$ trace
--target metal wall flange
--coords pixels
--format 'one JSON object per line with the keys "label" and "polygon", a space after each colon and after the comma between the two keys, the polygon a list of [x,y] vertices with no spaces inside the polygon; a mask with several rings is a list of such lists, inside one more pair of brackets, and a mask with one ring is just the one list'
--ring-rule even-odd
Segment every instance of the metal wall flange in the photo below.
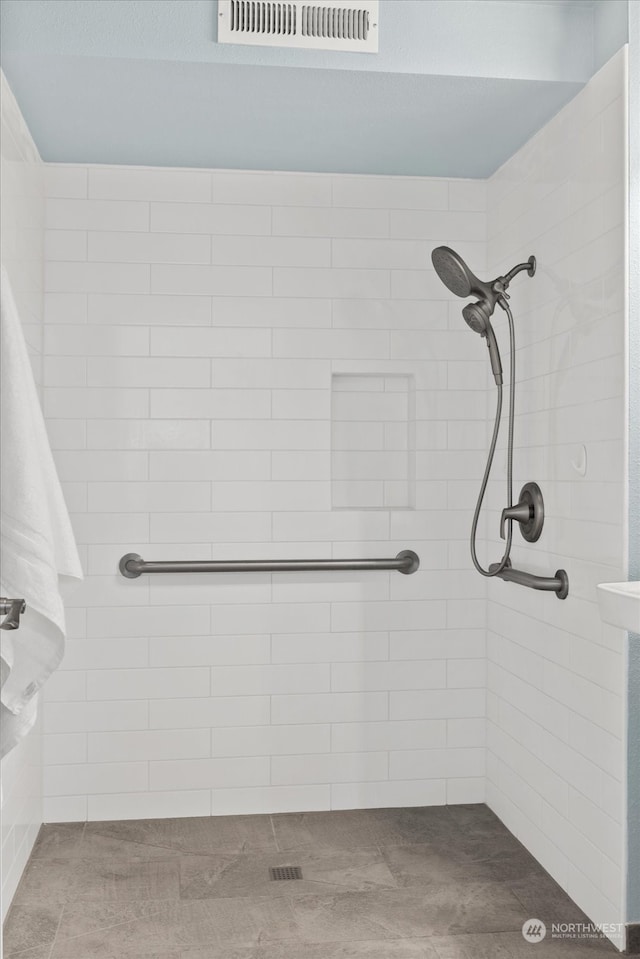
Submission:
{"label": "metal wall flange", "polygon": [[405,559],[412,561],[405,566],[399,569],[399,572],[408,575],[412,574],[417,571],[420,565],[420,561],[418,556],[413,550],[403,550],[397,554],[396,559],[401,560]]}
{"label": "metal wall flange", "polygon": [[128,564],[132,561],[136,563],[143,563],[142,557],[138,554],[134,553],[129,553],[122,556],[119,562],[119,570],[122,576],[128,578],[137,578],[141,575],[141,571],[138,569],[131,569]]}
{"label": "metal wall flange", "polygon": [[569,581],[567,573],[564,569],[558,569],[555,574],[555,577],[560,580],[561,588],[555,591],[558,598],[563,600],[566,599],[569,593]]}
{"label": "metal wall flange", "polygon": [[536,542],[541,535],[544,523],[544,502],[541,490],[537,483],[533,482],[528,482],[522,488],[520,494],[520,502],[528,504],[529,507],[530,517],[528,521],[520,524],[520,530],[524,539],[529,542]]}
{"label": "metal wall flange", "polygon": [[520,492],[518,502],[512,506],[506,508],[502,511],[500,525],[500,537],[505,539],[505,528],[507,521],[520,523],[520,528],[523,538],[529,542],[534,542],[538,540],[541,534],[544,522],[544,502],[540,488],[536,482],[529,482],[523,486]]}

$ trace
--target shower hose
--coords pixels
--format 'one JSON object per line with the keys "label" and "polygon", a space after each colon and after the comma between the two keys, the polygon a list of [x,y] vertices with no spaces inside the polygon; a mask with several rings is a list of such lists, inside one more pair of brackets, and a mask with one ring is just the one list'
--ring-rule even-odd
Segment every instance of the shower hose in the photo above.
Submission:
{"label": "shower hose", "polygon": [[[497,384],[498,398],[494,427],[487,462],[476,505],[471,529],[470,544],[472,560],[477,571],[487,577],[497,576],[508,564],[512,543],[512,520],[508,520],[507,540],[503,556],[499,563],[490,571],[482,566],[477,558],[476,547],[477,528],[482,505],[493,463],[500,427],[503,402],[503,384]],[[508,507],[513,505],[513,459],[515,380],[515,340],[513,316],[506,299],[500,298],[499,303],[508,315],[510,346],[509,420],[508,430],[507,491]]]}

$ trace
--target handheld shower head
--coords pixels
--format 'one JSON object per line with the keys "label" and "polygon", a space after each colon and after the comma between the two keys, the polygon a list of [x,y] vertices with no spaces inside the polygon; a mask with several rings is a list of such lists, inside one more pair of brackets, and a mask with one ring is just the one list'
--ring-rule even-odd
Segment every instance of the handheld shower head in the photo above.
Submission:
{"label": "handheld shower head", "polygon": [[463,317],[471,329],[486,339],[492,371],[497,385],[503,384],[503,373],[500,355],[496,338],[490,319],[491,312],[485,300],[480,300],[474,303],[467,304],[463,309]]}
{"label": "handheld shower head", "polygon": [[475,332],[485,337],[487,332],[487,327],[489,323],[490,311],[485,301],[479,300],[474,303],[470,303],[465,306],[462,311],[463,317],[470,328]]}

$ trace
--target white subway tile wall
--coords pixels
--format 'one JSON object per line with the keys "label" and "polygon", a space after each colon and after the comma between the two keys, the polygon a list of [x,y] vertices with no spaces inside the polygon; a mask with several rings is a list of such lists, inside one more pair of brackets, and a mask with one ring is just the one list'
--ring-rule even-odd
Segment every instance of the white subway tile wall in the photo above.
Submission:
{"label": "white subway tile wall", "polygon": [[[625,50],[616,55],[572,102],[494,175],[489,184],[488,255],[491,276],[534,252],[539,262],[535,280],[518,280],[512,287],[518,342],[518,414],[516,418],[516,492],[523,481],[538,480],[545,498],[546,522],[540,542],[525,545],[516,531],[513,565],[549,575],[562,566],[570,573],[570,596],[563,602],[502,583],[490,583],[488,610],[488,661],[487,800],[494,810],[595,922],[623,921],[624,817],[622,794],[625,761],[624,728],[625,639],[622,631],[601,624],[596,601],[596,583],[626,579],[624,551],[624,426],[625,96]],[[502,490],[492,488],[490,507],[502,506]],[[463,680],[475,673],[467,659],[457,674]]]}
{"label": "white subway tile wall", "polygon": [[[0,71],[1,134],[0,139],[1,222],[0,226],[1,260],[7,270],[20,315],[37,387],[42,388],[43,358],[44,167],[4,74]],[[42,822],[42,779],[43,771],[41,719],[39,716],[33,729],[2,761],[2,812],[1,891],[2,921],[5,917]],[[21,623],[20,640],[30,641],[28,616]]]}
{"label": "white subway tile wall", "polygon": [[[62,670],[48,688],[46,708],[46,816],[51,819],[218,814],[483,800],[485,583],[470,574],[463,544],[468,534],[468,504],[449,498],[447,482],[477,474],[482,454],[466,445],[484,408],[487,374],[484,350],[449,320],[448,293],[433,274],[429,254],[433,242],[461,243],[484,268],[485,190],[484,182],[48,165],[45,411],[88,577],[66,594],[73,628]],[[131,550],[155,559],[391,556],[410,547],[422,556],[421,572],[187,575],[125,580],[116,572],[120,555]],[[449,376],[457,398],[453,423]]]}

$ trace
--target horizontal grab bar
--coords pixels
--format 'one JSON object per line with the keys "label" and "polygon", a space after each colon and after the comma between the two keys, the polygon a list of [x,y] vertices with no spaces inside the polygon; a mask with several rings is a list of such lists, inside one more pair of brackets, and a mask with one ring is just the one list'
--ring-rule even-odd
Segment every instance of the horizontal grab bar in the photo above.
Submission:
{"label": "horizontal grab bar", "polygon": [[[557,570],[554,577],[544,577],[524,571],[512,568],[509,560],[501,572],[495,574],[498,578],[534,589],[555,592],[559,599],[564,599],[568,596],[569,588],[569,581],[567,573],[564,569]],[[488,566],[491,573],[498,568],[499,564],[495,563]]]}
{"label": "horizontal grab bar", "polygon": [[282,560],[184,561],[144,561],[140,555],[133,553],[126,554],[120,559],[119,566],[120,573],[127,578],[136,578],[145,573],[245,572],[311,571],[334,570],[396,570],[404,574],[413,574],[419,567],[419,558],[416,553],[410,550],[402,550],[395,558],[347,559]]}

